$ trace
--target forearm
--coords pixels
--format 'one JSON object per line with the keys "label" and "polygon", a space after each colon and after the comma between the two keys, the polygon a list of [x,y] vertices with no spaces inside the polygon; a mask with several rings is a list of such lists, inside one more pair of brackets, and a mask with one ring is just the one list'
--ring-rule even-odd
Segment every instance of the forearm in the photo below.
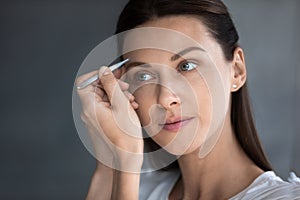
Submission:
{"label": "forearm", "polygon": [[86,199],[87,200],[107,200],[111,199],[112,190],[113,180],[113,176],[114,170],[100,163],[98,163],[95,171],[92,178],[88,192]]}
{"label": "forearm", "polygon": [[116,200],[120,199],[137,200],[138,198],[139,190],[140,174],[123,172],[109,168],[103,165],[102,167],[97,167],[93,175],[87,196],[85,200],[107,200],[111,199]]}
{"label": "forearm", "polygon": [[[138,200],[140,178],[141,160],[135,160],[135,162],[127,160],[126,163],[131,163],[132,167],[134,166],[134,173],[125,172],[108,167],[104,165],[100,162],[97,163],[97,167],[93,175],[90,185],[86,200],[107,200],[111,199],[116,200],[122,199],[123,200]],[[118,166],[125,166],[122,164]],[[126,165],[128,168],[128,164]]]}
{"label": "forearm", "polygon": [[[98,161],[103,163],[110,167],[106,167],[100,163],[92,178],[90,186],[86,200],[107,199],[129,199],[131,200],[138,199],[139,183],[139,175],[143,159],[143,145],[142,128],[139,119],[135,110],[138,106],[133,97],[128,90],[130,85],[119,82],[115,77],[113,73],[105,68],[101,68],[98,73],[99,79],[97,86],[93,84],[81,89],[77,91],[82,103],[82,109],[81,118],[87,129],[94,149],[93,154]],[[77,84],[80,84],[89,77],[96,74],[96,72],[92,72],[83,75],[76,80]],[[132,172],[136,174],[124,173],[126,172]]]}
{"label": "forearm", "polygon": [[114,170],[114,177],[112,195],[112,199],[115,200],[120,200],[118,199],[127,200],[138,200],[139,192],[140,173],[131,173],[123,172],[116,170]]}
{"label": "forearm", "polygon": [[[112,200],[138,200],[139,194],[140,174],[142,166],[143,161],[143,157],[142,154],[136,154],[121,152],[123,153],[117,155],[118,159],[114,162],[117,166],[114,171],[113,176],[114,178],[113,183],[112,196]],[[119,169],[124,169],[122,170]]]}

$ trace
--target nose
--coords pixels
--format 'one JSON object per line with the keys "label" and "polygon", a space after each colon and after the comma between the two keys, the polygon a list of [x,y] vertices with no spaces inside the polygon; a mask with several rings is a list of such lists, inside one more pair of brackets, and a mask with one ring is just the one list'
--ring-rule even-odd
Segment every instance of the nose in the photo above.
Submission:
{"label": "nose", "polygon": [[176,107],[180,105],[181,103],[181,102],[178,96],[175,94],[169,89],[163,86],[161,86],[159,87],[158,104],[160,105],[164,108],[167,109],[171,109]]}

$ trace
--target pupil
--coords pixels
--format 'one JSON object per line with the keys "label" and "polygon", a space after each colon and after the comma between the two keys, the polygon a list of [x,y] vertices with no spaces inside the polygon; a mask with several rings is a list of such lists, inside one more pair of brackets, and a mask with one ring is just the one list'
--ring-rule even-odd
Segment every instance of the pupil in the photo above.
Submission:
{"label": "pupil", "polygon": [[147,76],[145,74],[141,74],[143,75],[140,75],[140,80],[146,80]]}
{"label": "pupil", "polygon": [[184,66],[183,64],[183,70],[188,70],[189,68],[189,64],[185,64]]}

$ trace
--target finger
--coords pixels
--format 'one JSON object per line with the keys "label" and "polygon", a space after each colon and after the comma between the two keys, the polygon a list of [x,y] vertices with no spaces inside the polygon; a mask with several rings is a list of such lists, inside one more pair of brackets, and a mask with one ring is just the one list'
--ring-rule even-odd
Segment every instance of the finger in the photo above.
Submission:
{"label": "finger", "polygon": [[102,67],[99,71],[99,73],[100,81],[103,87],[112,106],[116,108],[125,108],[124,103],[128,102],[127,98],[126,97],[122,91],[119,85],[117,80],[114,76],[110,69],[106,67]]}
{"label": "finger", "polygon": [[76,86],[88,79],[97,74],[98,72],[98,70],[94,70],[94,71],[84,74],[76,78],[76,82],[75,80]]}
{"label": "finger", "polygon": [[106,92],[105,93],[104,89],[96,87],[95,88],[95,92],[97,97],[101,99],[100,100],[96,102],[109,102]]}
{"label": "finger", "polygon": [[130,102],[134,101],[135,97],[130,93],[128,91],[124,91],[125,96],[127,97]]}
{"label": "finger", "polygon": [[[123,90],[128,90],[129,86],[129,84],[123,81],[118,79],[118,82],[121,89],[121,90],[125,91]],[[93,83],[93,85],[94,85],[98,87],[103,89],[103,87],[100,81],[101,80],[98,81]]]}
{"label": "finger", "polygon": [[134,102],[131,102],[132,107],[136,110],[136,108],[137,110],[139,106],[137,102],[133,101]]}
{"label": "finger", "polygon": [[95,88],[95,92],[100,98],[104,98],[106,95],[105,91],[103,89],[96,87]]}
{"label": "finger", "polygon": [[98,81],[94,81],[94,82],[90,84],[92,85],[96,87],[96,86],[100,87],[101,85],[100,80],[96,80]]}
{"label": "finger", "polygon": [[97,88],[92,85],[88,85],[87,87],[80,89],[78,89],[76,90],[79,97],[83,105],[87,105],[90,104],[90,100],[94,98],[92,97],[97,94],[95,94],[95,88]]}
{"label": "finger", "polygon": [[118,80],[118,82],[120,86],[120,87],[124,92],[124,90],[128,90],[129,86],[129,84],[121,80]]}
{"label": "finger", "polygon": [[[89,85],[83,88],[79,89],[77,89],[77,93],[82,100],[86,99],[84,97],[87,93],[91,93],[94,92],[95,87],[91,84],[92,85]],[[99,72],[96,70],[91,72],[90,72],[82,75],[76,78],[75,83],[77,87],[80,83],[81,83],[93,76],[97,74]]]}
{"label": "finger", "polygon": [[106,96],[102,98],[98,97],[100,96],[95,96],[95,102],[97,103],[101,103],[101,105],[105,107],[109,107],[111,105],[107,98],[107,96]]}

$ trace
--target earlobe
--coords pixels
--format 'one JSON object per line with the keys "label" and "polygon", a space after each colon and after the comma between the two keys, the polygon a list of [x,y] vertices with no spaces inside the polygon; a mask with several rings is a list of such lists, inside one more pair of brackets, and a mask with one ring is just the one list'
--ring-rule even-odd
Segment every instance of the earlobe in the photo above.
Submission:
{"label": "earlobe", "polygon": [[232,84],[231,92],[235,92],[237,91],[245,84],[247,76],[246,67],[243,50],[239,47],[237,47],[234,52],[234,56],[232,64],[232,69],[231,86]]}

